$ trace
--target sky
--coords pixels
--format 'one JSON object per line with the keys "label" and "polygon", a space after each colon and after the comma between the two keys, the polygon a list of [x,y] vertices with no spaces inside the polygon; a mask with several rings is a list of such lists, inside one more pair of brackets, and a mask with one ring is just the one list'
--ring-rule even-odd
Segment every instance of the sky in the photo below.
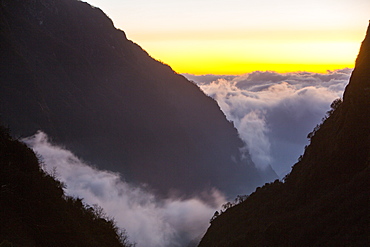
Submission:
{"label": "sky", "polygon": [[264,71],[269,70],[280,72],[304,71],[321,72],[348,67],[353,69],[355,58],[364,35],[369,21],[370,0],[313,0],[309,1],[291,0],[282,0],[278,1],[270,0],[180,0],[160,0],[156,1],[144,0],[127,1],[121,0],[87,0],[91,5],[101,8],[113,21],[116,27],[124,31],[129,39],[139,44],[154,58],[168,64],[178,73],[203,74],[242,74],[258,70]]}

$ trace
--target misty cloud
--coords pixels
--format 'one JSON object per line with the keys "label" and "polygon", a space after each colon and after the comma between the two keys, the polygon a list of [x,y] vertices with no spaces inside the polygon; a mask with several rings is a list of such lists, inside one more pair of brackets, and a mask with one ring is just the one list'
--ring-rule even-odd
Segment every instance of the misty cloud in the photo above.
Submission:
{"label": "misty cloud", "polygon": [[214,75],[198,76],[183,74],[188,78],[198,84],[205,93],[216,100],[228,119],[233,122],[243,140],[249,148],[252,158],[258,168],[263,169],[270,165],[281,178],[289,172],[291,167],[303,152],[304,146],[309,143],[306,137],[321,120],[329,109],[332,101],[342,96],[344,89],[348,82],[352,69],[343,69],[341,70],[329,71],[325,74],[305,72],[285,73],[279,73],[271,71],[257,71],[239,76],[218,76]]}
{"label": "misty cloud", "polygon": [[85,163],[79,159],[70,151],[50,143],[46,134],[40,131],[33,136],[23,139],[41,158],[44,170],[49,173],[53,173],[58,179],[66,184],[65,194],[81,198],[90,205],[97,204],[103,208],[108,215],[116,220],[118,226],[127,230],[130,240],[140,246],[185,246],[191,241],[195,239],[199,240],[206,230],[209,224],[209,220],[215,211],[219,209],[221,204],[225,202],[223,195],[216,190],[211,191],[209,196],[213,198],[213,204],[206,203],[197,197],[186,199],[160,199],[146,189],[145,185],[135,186],[124,181],[119,174],[108,171],[99,170]]}

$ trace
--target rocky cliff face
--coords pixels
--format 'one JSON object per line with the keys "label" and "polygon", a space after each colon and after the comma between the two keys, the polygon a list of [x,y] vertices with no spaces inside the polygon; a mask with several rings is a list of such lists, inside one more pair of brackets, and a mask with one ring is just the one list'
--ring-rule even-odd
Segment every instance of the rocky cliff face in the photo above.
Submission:
{"label": "rocky cliff face", "polygon": [[2,59],[0,61],[0,112],[2,121],[11,128],[14,135],[28,136],[33,134],[38,130],[42,130],[52,137],[54,141],[67,147],[84,159],[102,168],[120,172],[130,181],[149,184],[153,189],[162,194],[172,191],[189,195],[207,188],[215,187],[231,195],[250,190],[263,181],[262,174],[256,170],[248,155],[246,159],[241,159],[239,149],[243,145],[231,123],[227,121],[215,102],[200,91],[198,87],[176,73],[168,66],[152,59],[144,50],[126,38],[124,32],[116,29],[109,18],[100,10],[85,3],[74,0],[46,0],[18,1],[2,0],[0,6],[0,51]]}
{"label": "rocky cliff face", "polygon": [[356,61],[356,66],[344,94],[343,102],[337,101],[333,106],[333,110],[328,113],[328,118],[323,122],[318,130],[310,134],[311,142],[300,161],[294,165],[291,173],[286,178],[284,183],[277,180],[258,189],[243,202],[229,209],[214,220],[201,242],[200,246],[303,246],[367,246],[369,238],[369,213],[370,137],[370,30],[368,29],[366,37],[362,44],[360,52]]}

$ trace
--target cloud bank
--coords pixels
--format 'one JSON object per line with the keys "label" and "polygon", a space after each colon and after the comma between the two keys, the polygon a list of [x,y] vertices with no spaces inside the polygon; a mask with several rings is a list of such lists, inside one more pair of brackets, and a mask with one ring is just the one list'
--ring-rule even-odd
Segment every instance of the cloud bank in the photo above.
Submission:
{"label": "cloud bank", "polygon": [[66,184],[65,194],[76,197],[83,198],[85,202],[91,205],[98,204],[109,216],[114,218],[118,226],[127,230],[130,241],[136,243],[138,247],[143,246],[157,247],[170,246],[187,246],[191,241],[195,242],[199,241],[209,225],[209,220],[215,211],[225,202],[225,198],[216,190],[210,192],[213,199],[212,206],[196,197],[188,199],[160,199],[145,189],[145,186],[135,186],[126,182],[116,173],[96,169],[80,160],[71,151],[50,143],[46,134],[40,131],[33,136],[23,139],[25,143],[33,149],[40,157],[45,171],[54,174],[60,181]]}
{"label": "cloud bank", "polygon": [[342,70],[329,71],[325,74],[305,72],[285,73],[278,73],[270,71],[257,71],[240,76],[225,76],[207,75],[199,76],[184,74],[188,79],[193,81],[208,95],[216,100],[229,121],[233,122],[238,131],[240,136],[247,145],[251,154],[252,159],[258,168],[265,169],[269,164],[281,178],[290,171],[291,167],[303,152],[304,146],[308,143],[307,134],[319,123],[329,109],[332,101],[337,98],[342,97],[344,89],[348,82],[352,69],[340,69]]}
{"label": "cloud bank", "polygon": [[[270,165],[282,177],[288,173],[308,142],[306,137],[321,120],[333,100],[342,96],[345,87],[350,77],[351,69],[344,69],[329,72],[325,74],[303,72],[282,74],[268,71],[264,72],[258,71],[240,76],[220,76],[210,75],[202,76],[184,75],[199,85],[204,92],[215,99],[228,119],[233,122],[241,137],[247,145],[253,160],[258,168],[263,169]],[[79,159],[70,151],[51,143],[45,133],[39,131],[33,137],[22,139],[42,157],[43,169],[50,173],[56,172],[56,176],[67,185],[65,190],[68,195],[79,197],[89,204],[97,204],[103,208],[107,214],[116,220],[118,226],[127,230],[130,240],[140,246],[186,246],[193,240],[199,240],[207,228],[209,220],[225,201],[224,196],[216,190],[211,191],[209,197],[213,198],[213,203],[207,203],[203,201],[204,195],[195,196],[187,199],[175,198],[158,198],[143,185],[139,186],[127,183],[119,174],[108,171],[99,170]]]}

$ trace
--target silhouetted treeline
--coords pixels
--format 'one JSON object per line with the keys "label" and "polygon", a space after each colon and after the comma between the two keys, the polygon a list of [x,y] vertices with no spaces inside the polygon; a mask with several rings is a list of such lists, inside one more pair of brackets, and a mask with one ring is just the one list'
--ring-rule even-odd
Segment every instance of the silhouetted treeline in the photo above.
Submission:
{"label": "silhouetted treeline", "polygon": [[118,228],[113,220],[104,215],[100,207],[87,205],[80,199],[66,196],[63,191],[64,185],[41,169],[37,156],[24,144],[11,138],[7,130],[0,126],[0,240],[1,246],[25,247],[31,246],[48,247],[59,247],[73,246],[78,247],[87,246],[126,247],[131,246],[124,231]]}

